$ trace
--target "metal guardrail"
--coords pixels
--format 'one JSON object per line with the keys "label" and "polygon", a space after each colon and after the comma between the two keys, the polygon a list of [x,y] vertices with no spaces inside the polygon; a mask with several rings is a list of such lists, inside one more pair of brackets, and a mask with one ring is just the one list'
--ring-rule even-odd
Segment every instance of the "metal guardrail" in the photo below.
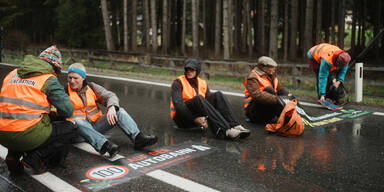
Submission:
{"label": "metal guardrail", "polygon": [[[163,69],[177,72],[183,71],[183,61],[187,58],[176,56],[167,56],[151,54],[128,53],[119,51],[91,50],[72,49],[62,48],[59,50],[70,59],[67,61],[76,62],[83,60],[87,60],[90,66],[94,66],[96,62],[111,62],[113,68],[117,64],[122,64],[135,65],[144,68]],[[244,77],[249,70],[248,66],[253,65],[257,62],[253,61],[248,61],[213,59],[201,59],[202,66],[204,70],[202,74],[208,79],[211,75],[219,75],[237,77]],[[285,79],[291,79],[293,83],[293,88],[300,88],[301,81],[315,81],[315,78],[309,68],[308,64],[288,64],[284,63],[278,65],[284,73],[279,76]],[[34,49],[26,49],[20,52],[23,54],[31,54],[38,55],[44,48],[36,48]],[[364,67],[364,71],[384,72],[384,67]],[[375,85],[384,86],[383,82],[376,83],[373,81],[367,81],[367,83]],[[10,51],[5,51],[5,56],[15,54]],[[345,83],[354,83],[352,77],[348,81]],[[310,75],[303,75],[305,74],[312,74]]]}

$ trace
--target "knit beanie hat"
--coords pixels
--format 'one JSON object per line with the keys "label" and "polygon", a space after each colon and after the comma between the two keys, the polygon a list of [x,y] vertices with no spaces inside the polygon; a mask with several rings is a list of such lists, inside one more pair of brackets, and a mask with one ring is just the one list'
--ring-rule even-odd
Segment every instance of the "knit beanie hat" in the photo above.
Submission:
{"label": "knit beanie hat", "polygon": [[47,49],[40,53],[39,58],[47,62],[52,65],[52,66],[57,68],[61,70],[63,68],[62,57],[61,53],[55,45],[48,47]]}
{"label": "knit beanie hat", "polygon": [[336,59],[335,65],[338,66],[345,66],[349,64],[351,60],[351,59],[350,55],[346,52],[342,52]]}
{"label": "knit beanie hat", "polygon": [[184,61],[184,65],[185,73],[187,68],[191,68],[195,70],[196,70],[196,77],[198,76],[201,70],[201,63],[199,59],[187,59]]}

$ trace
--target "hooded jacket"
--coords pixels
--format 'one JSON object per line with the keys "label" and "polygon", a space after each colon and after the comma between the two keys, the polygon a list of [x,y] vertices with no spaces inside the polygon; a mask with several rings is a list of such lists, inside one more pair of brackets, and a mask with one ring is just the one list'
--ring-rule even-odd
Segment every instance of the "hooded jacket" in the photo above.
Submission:
{"label": "hooded jacket", "polygon": [[[26,130],[21,132],[12,132],[0,131],[0,143],[6,147],[11,150],[20,151],[28,151],[36,148],[45,142],[50,136],[52,131],[52,127],[49,116],[46,113],[41,120],[36,124],[32,126]],[[54,77],[50,77],[45,83],[41,89],[42,92],[46,94],[48,100],[57,110],[58,115],[65,118],[71,116],[73,112],[73,106],[69,98],[65,93],[63,86],[59,82],[56,76]],[[17,68],[18,74],[21,78],[25,78],[37,76],[48,73],[56,75],[51,65],[44,61],[36,57],[31,55],[27,55]]]}
{"label": "hooded jacket", "polygon": [[[185,121],[194,121],[194,119],[198,117],[198,116],[190,111],[186,105],[184,100],[182,96],[183,88],[181,81],[179,79],[175,79],[172,84],[171,87],[171,97],[172,101],[174,104],[174,109],[176,110],[176,114],[177,114],[185,118]],[[195,90],[197,93],[198,91],[198,82],[197,78],[200,73],[201,69],[201,65],[199,60],[195,59],[186,59],[184,68],[192,68],[197,71],[196,72],[196,77],[192,79],[187,79],[190,84]],[[205,98],[211,94],[211,93],[207,84],[207,88]]]}

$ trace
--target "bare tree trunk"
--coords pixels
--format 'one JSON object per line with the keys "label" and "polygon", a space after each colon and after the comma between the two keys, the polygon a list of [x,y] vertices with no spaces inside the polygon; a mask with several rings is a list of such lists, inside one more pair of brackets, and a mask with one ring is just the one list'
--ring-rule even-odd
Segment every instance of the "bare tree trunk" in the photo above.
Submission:
{"label": "bare tree trunk", "polygon": [[296,59],[297,41],[297,31],[298,13],[298,0],[291,0],[291,15],[290,26],[291,26],[289,42],[289,56],[291,60],[295,60]]}
{"label": "bare tree trunk", "polygon": [[183,6],[182,23],[182,28],[181,45],[181,52],[183,56],[185,53],[185,43],[186,27],[186,10],[187,0],[183,0]]}
{"label": "bare tree trunk", "polygon": [[232,0],[228,0],[228,26],[229,42],[229,52],[230,56],[233,55],[233,49],[234,49],[233,45],[234,37],[234,33],[232,29],[234,19],[233,12],[233,2]]}
{"label": "bare tree trunk", "polygon": [[192,0],[192,40],[193,52],[193,56],[197,57],[199,53],[199,49],[198,51],[199,46],[198,29],[199,29],[198,24],[198,13],[197,1],[199,0]]}
{"label": "bare tree trunk", "polygon": [[221,0],[216,0],[216,7],[215,24],[215,54],[216,58],[220,53],[221,45],[221,34],[222,36],[221,29],[222,29],[221,22]]}
{"label": "bare tree trunk", "polygon": [[283,47],[283,61],[286,62],[288,57],[288,50],[289,28],[289,0],[285,0],[284,3],[284,31],[283,36],[284,40]]}
{"label": "bare tree trunk", "polygon": [[261,0],[257,2],[259,3],[259,4],[257,12],[257,18],[258,20],[257,25],[258,23],[257,30],[257,35],[255,40],[257,41],[256,49],[259,55],[264,55],[265,53],[265,15],[265,1],[263,0]]}
{"label": "bare tree trunk", "polygon": [[339,0],[338,3],[339,3],[338,18],[338,45],[342,50],[344,47],[344,43],[345,21],[345,1],[343,0]]}
{"label": "bare tree trunk", "polygon": [[335,7],[336,1],[331,1],[331,14],[330,12],[331,16],[331,44],[335,45],[336,43],[336,39],[335,24]]}
{"label": "bare tree trunk", "polygon": [[123,16],[124,14],[123,18],[124,34],[124,52],[128,52],[128,18],[127,20],[128,16],[128,11],[127,6],[128,8],[127,0],[124,0],[123,3]]}
{"label": "bare tree trunk", "polygon": [[361,43],[361,48],[365,48],[366,44],[366,38],[365,34],[366,28],[366,24],[365,26],[367,12],[366,3],[367,1],[366,0],[362,0],[361,2],[362,4],[361,8],[362,8],[361,29],[361,38],[362,42]]}
{"label": "bare tree trunk", "polygon": [[316,44],[318,44],[322,41],[321,38],[322,34],[321,34],[322,18],[322,0],[317,0],[317,8],[316,25]]}
{"label": "bare tree trunk", "polygon": [[251,58],[253,54],[253,44],[252,46],[253,39],[251,23],[250,14],[250,2],[246,0],[245,0],[246,4],[245,2],[246,21],[247,28],[248,50],[248,57]]}
{"label": "bare tree trunk", "polygon": [[277,39],[278,33],[278,0],[271,0],[271,19],[270,24],[269,43],[269,49],[268,53],[271,58],[276,59],[278,58],[278,52],[277,54],[278,48],[278,37]]}
{"label": "bare tree trunk", "polygon": [[356,55],[355,54],[356,48],[356,32],[357,16],[357,3],[356,1],[358,0],[353,0],[353,10],[352,15],[353,13],[352,18],[352,29],[351,40],[351,44],[352,56]]}
{"label": "bare tree trunk", "polygon": [[144,31],[145,35],[145,46],[147,51],[149,51],[150,47],[150,39],[149,34],[150,28],[149,7],[149,3],[148,1],[150,0],[144,0],[144,23],[145,27]]}
{"label": "bare tree trunk", "polygon": [[154,1],[151,1],[151,9],[152,31],[152,50],[153,52],[157,52],[158,45],[157,38],[157,23],[156,6],[156,0],[152,0]]}
{"label": "bare tree trunk", "polygon": [[306,0],[306,7],[305,20],[304,39],[303,56],[305,56],[305,54],[312,45],[312,35],[313,27],[312,29],[313,23],[313,2],[314,4],[313,0]]}
{"label": "bare tree trunk", "polygon": [[249,26],[250,26],[247,20],[247,14],[249,14],[248,8],[247,5],[248,1],[243,1],[243,8],[241,14],[242,14],[242,18],[243,30],[241,32],[241,52],[244,53],[246,52],[247,44],[247,35]]}
{"label": "bare tree trunk", "polygon": [[104,26],[105,31],[106,39],[107,50],[110,51],[114,51],[115,49],[114,42],[113,44],[113,39],[110,26],[109,14],[108,11],[107,0],[101,0],[101,5],[103,18]]}
{"label": "bare tree trunk", "polygon": [[168,34],[168,4],[168,0],[163,0],[162,18],[162,52],[165,53],[167,52],[168,47],[167,42],[168,44],[168,38],[167,40]]}
{"label": "bare tree trunk", "polygon": [[207,45],[208,43],[208,37],[207,39],[208,35],[207,18],[207,7],[206,3],[207,4],[206,0],[203,0],[203,40],[204,50],[205,50],[204,52],[205,54],[208,47]]}
{"label": "bare tree trunk", "polygon": [[230,42],[229,26],[228,28],[229,22],[229,11],[228,6],[229,0],[223,0],[223,26],[224,40],[223,39],[224,46],[224,59],[229,59],[230,57],[230,47],[229,40]]}
{"label": "bare tree trunk", "polygon": [[137,10],[137,5],[136,0],[131,0],[132,6],[131,14],[132,14],[131,20],[132,24],[131,39],[131,45],[132,51],[136,52],[137,50]]}
{"label": "bare tree trunk", "polygon": [[234,30],[235,28],[234,35],[234,42],[233,40],[234,47],[234,51],[235,53],[239,53],[240,52],[240,48],[242,28],[241,26],[242,20],[242,4],[240,0],[236,0],[238,1],[235,1],[234,18],[235,16],[234,23]]}

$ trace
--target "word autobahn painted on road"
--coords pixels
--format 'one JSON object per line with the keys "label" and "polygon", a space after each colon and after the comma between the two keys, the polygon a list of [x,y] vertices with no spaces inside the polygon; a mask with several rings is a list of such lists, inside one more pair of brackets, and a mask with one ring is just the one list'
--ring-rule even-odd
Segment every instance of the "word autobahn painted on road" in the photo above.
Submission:
{"label": "word autobahn painted on road", "polygon": [[178,145],[163,147],[149,152],[136,154],[116,161],[112,164],[108,163],[94,167],[77,174],[76,178],[77,182],[80,180],[80,184],[88,190],[98,191],[115,185],[123,183],[131,179],[142,175],[158,169],[173,166],[185,161],[211,153],[216,149],[205,144],[187,142]]}

